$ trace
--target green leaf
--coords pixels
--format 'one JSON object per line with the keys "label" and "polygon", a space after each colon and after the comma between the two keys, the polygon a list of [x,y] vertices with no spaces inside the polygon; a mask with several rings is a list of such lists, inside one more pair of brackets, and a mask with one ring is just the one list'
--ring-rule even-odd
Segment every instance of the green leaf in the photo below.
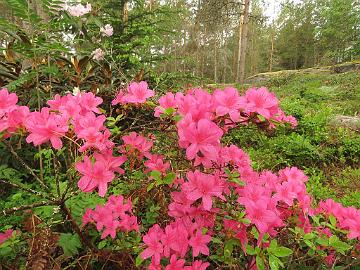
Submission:
{"label": "green leaf", "polygon": [[332,215],[330,215],[329,218],[330,224],[334,227],[336,227],[337,222],[336,218]]}
{"label": "green leaf", "polygon": [[166,109],[165,108],[164,113],[167,115],[172,115],[175,111],[175,109],[170,107]]}
{"label": "green leaf", "polygon": [[71,257],[79,253],[78,252],[78,251],[81,247],[82,246],[78,236],[70,233],[62,233],[60,236],[60,238],[58,243],[63,249],[65,255]]}
{"label": "green leaf", "polygon": [[328,243],[328,239],[326,238],[322,238],[320,237],[316,239],[316,242],[321,245],[324,246],[328,246],[329,244]]}
{"label": "green leaf", "polygon": [[246,248],[246,253],[250,255],[255,255],[256,253],[255,249],[251,246],[249,245],[247,245]]}
{"label": "green leaf", "polygon": [[107,243],[107,241],[105,240],[101,241],[100,241],[98,245],[98,248],[101,249],[105,247]]}
{"label": "green leaf", "polygon": [[269,265],[271,270],[278,270],[279,268],[279,259],[273,255],[270,255],[269,258]]}
{"label": "green leaf", "polygon": [[263,122],[266,120],[265,117],[259,114],[258,116],[257,114],[258,119]]}
{"label": "green leaf", "polygon": [[163,182],[166,184],[172,184],[176,177],[176,174],[172,172],[169,173],[164,177]]}
{"label": "green leaf", "polygon": [[161,172],[160,172],[156,170],[152,171],[151,171],[150,175],[154,180],[159,181],[161,178]]}
{"label": "green leaf", "polygon": [[264,262],[264,261],[260,256],[256,256],[256,265],[258,269],[259,270],[263,270],[265,269]]}
{"label": "green leaf", "polygon": [[278,245],[276,239],[272,240],[270,243],[269,250],[273,250],[276,249]]}
{"label": "green leaf", "polygon": [[331,245],[337,242],[338,240],[339,242],[339,238],[335,235],[334,235],[330,237],[328,241],[329,241],[329,245]]}
{"label": "green leaf", "polygon": [[235,245],[239,245],[239,241],[236,239],[230,239],[225,242],[224,249],[224,256],[226,260],[229,260],[232,255],[233,249]]}
{"label": "green leaf", "polygon": [[334,248],[335,248],[336,251],[344,255],[346,251],[348,251],[351,247],[350,245],[342,241],[338,240],[339,241],[336,241],[332,243],[329,244]]}
{"label": "green leaf", "polygon": [[152,182],[147,188],[147,192],[151,191],[154,187],[155,186],[155,182]]}
{"label": "green leaf", "polygon": [[218,244],[223,244],[223,241],[221,239],[214,237],[213,238],[212,236],[211,241]]}
{"label": "green leaf", "polygon": [[180,121],[182,118],[182,116],[180,115],[176,115],[172,118],[177,122]]}
{"label": "green leaf", "polygon": [[141,258],[141,252],[136,258],[135,262],[135,266],[138,267],[145,261]]}
{"label": "green leaf", "polygon": [[279,246],[272,250],[272,253],[277,257],[285,257],[289,256],[294,252],[291,249],[284,247]]}
{"label": "green leaf", "polygon": [[304,235],[303,239],[308,240],[312,239],[316,236],[312,233],[308,233]]}

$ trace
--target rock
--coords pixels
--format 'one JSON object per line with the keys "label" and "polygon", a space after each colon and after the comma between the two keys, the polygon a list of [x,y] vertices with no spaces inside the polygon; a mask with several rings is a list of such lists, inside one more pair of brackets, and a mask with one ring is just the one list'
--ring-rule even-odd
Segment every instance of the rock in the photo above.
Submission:
{"label": "rock", "polygon": [[337,115],[331,120],[329,124],[335,127],[342,127],[347,128],[360,132],[360,117],[354,116]]}

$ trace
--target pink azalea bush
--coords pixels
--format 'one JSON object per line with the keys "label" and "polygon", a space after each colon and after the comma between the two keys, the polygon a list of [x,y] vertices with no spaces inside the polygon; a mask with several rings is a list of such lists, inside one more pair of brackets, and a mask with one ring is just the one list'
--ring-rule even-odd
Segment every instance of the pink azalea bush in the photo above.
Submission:
{"label": "pink azalea bush", "polygon": [[[147,191],[152,191],[154,183],[168,194],[165,204],[167,216],[162,217],[162,222],[148,226],[142,225],[136,215],[140,215],[132,203],[133,199],[110,195],[104,205],[98,205],[93,209],[84,209],[83,226],[95,226],[102,239],[107,237],[116,238],[118,233],[141,232],[142,242],[140,246],[139,258],[145,261],[148,269],[170,269],[204,270],[211,266],[210,256],[215,256],[221,248],[226,253],[228,243],[236,243],[241,249],[241,263],[249,269],[260,269],[262,264],[279,268],[283,263],[280,258],[291,255],[293,245],[315,246],[314,253],[322,251],[324,263],[330,265],[337,253],[344,254],[354,248],[360,237],[360,211],[353,207],[345,207],[329,199],[316,204],[306,188],[307,176],[297,167],[285,168],[277,172],[253,170],[249,156],[236,145],[224,145],[223,138],[230,129],[252,124],[271,129],[281,124],[294,128],[297,123],[295,118],[286,115],[280,108],[278,99],[265,88],[250,88],[242,97],[236,88],[227,88],[210,93],[202,89],[192,89],[184,93],[167,93],[161,97],[154,111],[154,116],[171,123],[171,131],[176,139],[176,145],[172,144],[171,148],[177,150],[186,167],[182,169],[176,167],[176,162],[167,158],[166,153],[157,152],[157,142],[153,135],[130,132],[114,139],[106,124],[106,117],[99,108],[103,100],[90,93],[80,93],[76,95],[56,96],[42,110],[30,112],[26,107],[17,105],[17,96],[4,89],[0,90],[0,129],[7,137],[17,133],[26,134],[26,141],[35,145],[50,145],[55,149],[63,148],[65,142],[76,146],[80,155],[74,166],[78,174],[78,188],[83,192],[97,192],[102,197],[109,195],[108,190],[114,180],[135,170],[141,171],[149,184]],[[129,106],[135,109],[145,103],[156,94],[145,82],[131,82],[126,90],[120,91],[112,102],[112,106]],[[324,239],[315,245],[309,239]],[[227,258],[218,257],[226,264]],[[278,242],[286,246],[279,246]]]}

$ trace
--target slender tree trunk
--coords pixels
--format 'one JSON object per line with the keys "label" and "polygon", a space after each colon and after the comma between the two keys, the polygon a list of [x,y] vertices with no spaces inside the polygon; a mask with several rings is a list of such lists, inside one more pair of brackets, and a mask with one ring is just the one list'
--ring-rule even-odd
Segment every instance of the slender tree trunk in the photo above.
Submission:
{"label": "slender tree trunk", "polygon": [[151,12],[154,8],[156,4],[156,1],[154,0],[149,0],[149,9]]}
{"label": "slender tree trunk", "polygon": [[240,69],[240,64],[241,46],[242,34],[243,18],[243,11],[242,11],[240,16],[239,25],[239,29],[238,50],[237,57],[236,74],[236,82],[238,82],[240,77],[239,75]]}
{"label": "slender tree trunk", "polygon": [[270,53],[269,66],[269,72],[271,72],[273,67],[273,63],[274,47],[274,33],[272,28],[271,35],[271,49]]}
{"label": "slender tree trunk", "polygon": [[227,61],[226,48],[225,46],[225,50],[223,55],[224,59],[223,68],[223,82],[225,85],[226,81],[226,77],[227,63]]}
{"label": "slender tree trunk", "polygon": [[122,15],[122,20],[124,24],[126,24],[128,20],[128,2],[127,0],[123,0],[121,1]]}
{"label": "slender tree trunk", "polygon": [[249,17],[249,12],[250,0],[245,0],[244,5],[244,10],[242,26],[241,33],[240,59],[239,64],[239,69],[240,67],[239,74],[239,83],[243,85],[245,78],[245,60],[246,56],[247,38],[248,27]]}
{"label": "slender tree trunk", "polygon": [[218,79],[218,66],[217,51],[217,46],[216,37],[215,35],[214,42],[214,82],[217,83]]}

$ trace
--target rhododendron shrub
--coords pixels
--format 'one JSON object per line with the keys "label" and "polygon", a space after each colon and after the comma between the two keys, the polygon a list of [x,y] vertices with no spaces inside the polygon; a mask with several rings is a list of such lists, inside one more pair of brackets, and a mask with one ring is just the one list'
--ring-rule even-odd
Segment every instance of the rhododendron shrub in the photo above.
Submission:
{"label": "rhododendron shrub", "polygon": [[[158,135],[145,128],[140,132],[128,131],[119,136],[111,133],[107,126],[106,117],[99,108],[104,100],[91,93],[80,92],[75,95],[55,96],[41,111],[31,111],[25,107],[17,105],[17,96],[4,89],[0,90],[0,131],[4,134],[3,140],[16,135],[24,136],[26,141],[36,146],[75,149],[76,155],[70,167],[76,169],[78,192],[97,193],[107,201],[93,208],[84,209],[82,228],[95,229],[101,234],[100,239],[115,239],[129,233],[141,235],[142,242],[133,248],[137,266],[141,265],[149,269],[169,269],[203,270],[222,265],[239,265],[247,269],[277,269],[306,257],[312,263],[334,266],[338,262],[348,262],[358,251],[360,236],[360,211],[352,207],[344,207],[330,199],[317,204],[306,190],[307,175],[296,167],[287,167],[277,172],[253,170],[249,156],[237,145],[224,145],[224,138],[230,129],[240,128],[244,125],[255,125],[263,129],[273,129],[280,125],[286,125],[290,128],[296,128],[296,119],[285,114],[280,108],[277,98],[265,88],[250,88],[242,97],[237,89],[230,87],[211,93],[203,89],[190,89],[183,93],[167,93],[159,98],[152,114],[165,124],[158,127]],[[147,101],[155,95],[146,82],[133,82],[124,90],[120,90],[111,104],[125,110],[137,110],[142,105],[146,111],[152,106]],[[141,223],[145,199],[161,204],[163,215],[154,222]],[[127,184],[134,172],[139,172],[143,179],[139,180],[138,190],[131,190],[125,195],[108,192],[120,182]],[[138,195],[142,190],[146,190],[145,194]],[[160,139],[164,132],[165,140]]]}

